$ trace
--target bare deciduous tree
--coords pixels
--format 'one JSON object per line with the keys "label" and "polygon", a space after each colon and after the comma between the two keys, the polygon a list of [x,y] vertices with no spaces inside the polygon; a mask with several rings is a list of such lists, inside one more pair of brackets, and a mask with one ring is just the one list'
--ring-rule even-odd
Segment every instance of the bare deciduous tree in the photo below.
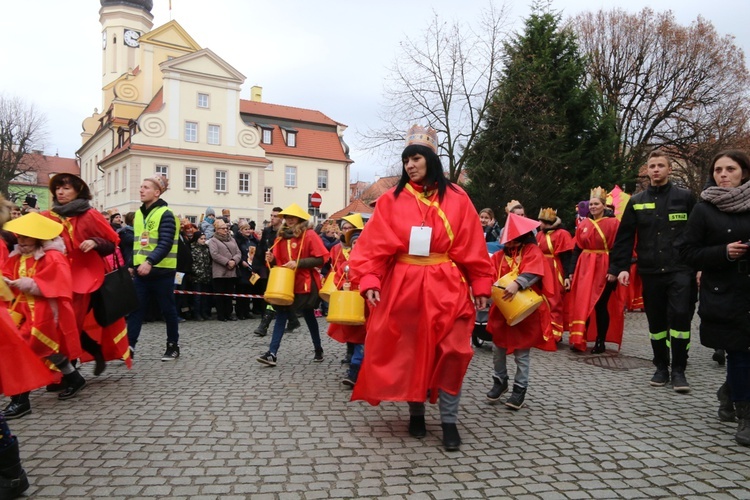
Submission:
{"label": "bare deciduous tree", "polygon": [[677,152],[693,150],[703,141],[715,141],[720,127],[726,134],[731,130],[735,133],[746,124],[747,118],[744,113],[719,116],[727,102],[746,103],[749,78],[742,50],[736,46],[732,36],[720,36],[710,22],[699,16],[689,27],[678,25],[671,11],[656,14],[648,7],[638,13],[630,14],[620,9],[581,14],[572,19],[572,24],[578,35],[580,47],[588,57],[588,73],[601,90],[604,108],[615,112],[620,142],[618,153],[624,163],[635,173],[653,147],[661,146]]}
{"label": "bare deciduous tree", "polygon": [[428,27],[418,39],[407,38],[401,44],[401,51],[395,61],[385,84],[384,97],[386,101],[379,116],[385,125],[362,134],[366,149],[379,149],[392,160],[395,148],[401,148],[405,131],[412,124],[430,125],[437,130],[439,139],[439,153],[443,158],[451,180],[456,181],[461,173],[464,163],[464,155],[476,137],[497,84],[497,72],[501,63],[502,45],[507,14],[505,6],[498,9],[493,3],[483,13],[477,28],[469,27],[458,22],[446,23],[435,12]]}
{"label": "bare deciduous tree", "polygon": [[36,110],[33,104],[28,104],[20,98],[0,95],[0,193],[9,198],[9,186],[10,182],[27,172],[35,170],[35,158],[42,155],[31,155],[34,150],[41,149],[45,136],[46,117]]}

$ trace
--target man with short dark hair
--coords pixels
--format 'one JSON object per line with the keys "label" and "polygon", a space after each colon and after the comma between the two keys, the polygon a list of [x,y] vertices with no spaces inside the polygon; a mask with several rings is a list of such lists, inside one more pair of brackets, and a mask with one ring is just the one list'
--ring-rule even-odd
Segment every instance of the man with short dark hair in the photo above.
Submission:
{"label": "man with short dark hair", "polygon": [[690,388],[685,376],[690,340],[690,329],[697,296],[697,290],[694,271],[682,262],[673,242],[683,233],[695,201],[690,191],[675,185],[669,180],[673,165],[671,159],[664,151],[652,151],[648,159],[647,172],[651,184],[645,190],[632,196],[625,209],[610,257],[609,273],[616,275],[623,286],[628,286],[630,281],[629,271],[634,245],[637,253],[637,268],[643,283],[643,299],[649,327],[649,334],[654,355],[653,362],[657,370],[649,383],[653,386],[664,386],[670,379],[670,349],[671,353],[671,377],[673,389],[679,393],[688,393]]}

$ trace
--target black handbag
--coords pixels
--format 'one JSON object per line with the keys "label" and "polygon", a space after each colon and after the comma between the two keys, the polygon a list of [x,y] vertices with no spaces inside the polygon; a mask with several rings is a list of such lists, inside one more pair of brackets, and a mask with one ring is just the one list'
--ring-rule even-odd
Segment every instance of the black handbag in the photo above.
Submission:
{"label": "black handbag", "polygon": [[103,326],[109,326],[119,319],[136,310],[139,306],[138,299],[132,278],[127,268],[119,265],[117,257],[113,259],[115,268],[105,275],[102,286],[92,294],[91,303],[96,321]]}

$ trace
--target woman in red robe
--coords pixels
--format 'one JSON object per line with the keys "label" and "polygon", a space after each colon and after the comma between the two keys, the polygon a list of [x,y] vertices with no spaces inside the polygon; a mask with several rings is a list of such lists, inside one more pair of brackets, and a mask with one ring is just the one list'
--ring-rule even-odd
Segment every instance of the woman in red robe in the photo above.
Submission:
{"label": "woman in red robe", "polygon": [[565,274],[574,245],[573,239],[568,231],[563,228],[561,220],[553,208],[544,208],[539,211],[540,230],[536,235],[537,242],[545,257],[546,269],[545,275],[552,277],[552,291],[548,297],[553,335],[558,343],[562,338],[562,334],[566,327],[564,317],[566,288],[564,284]]}
{"label": "woman in red robe", "polygon": [[130,356],[125,321],[123,317],[105,328],[97,323],[90,307],[92,293],[99,289],[103,283],[105,274],[108,270],[104,258],[113,253],[119,242],[119,237],[104,217],[88,203],[92,197],[88,186],[80,177],[67,173],[52,176],[49,186],[53,199],[53,208],[41,214],[63,225],[62,238],[66,247],[66,254],[75,280],[73,284],[73,308],[75,312],[76,324],[80,334],[82,347],[88,354],[83,360],[96,360],[94,375],[98,376],[105,370],[107,360],[122,359],[130,366],[132,362]]}
{"label": "woman in red robe", "polygon": [[508,354],[515,354],[516,368],[512,393],[504,405],[516,411],[523,406],[530,376],[530,351],[532,347],[543,350],[552,351],[556,350],[556,342],[552,330],[549,305],[546,300],[532,313],[515,325],[510,325],[498,307],[502,301],[513,301],[520,290],[531,289],[547,298],[553,290],[553,277],[546,272],[545,258],[532,233],[539,223],[510,212],[500,242],[506,246],[490,258],[496,269],[498,279],[511,273],[515,276],[514,280],[506,286],[501,298],[497,301],[497,294],[490,309],[487,330],[493,337],[493,353],[494,361],[493,386],[486,396],[492,402],[496,402],[508,389],[508,376],[506,358]]}
{"label": "woman in red robe", "polygon": [[[87,383],[69,361],[80,356],[81,348],[71,302],[73,282],[70,267],[64,254],[65,247],[59,236],[63,226],[33,212],[5,224],[5,228],[17,235],[18,243],[3,267],[3,277],[15,296],[5,306],[18,327],[20,336],[40,359],[53,371],[63,374],[67,387],[58,397],[65,400],[74,397]],[[4,412],[6,419],[18,418],[31,412],[28,392],[14,396]]]}
{"label": "woman in red robe", "polygon": [[398,185],[378,198],[375,212],[365,227],[350,260],[352,279],[359,280],[361,292],[370,306],[364,360],[352,398],[376,405],[381,401],[408,401],[410,411],[409,433],[416,437],[426,436],[424,401],[434,403],[439,399],[444,445],[447,450],[458,450],[461,442],[456,425],[462,382],[473,353],[470,342],[477,307],[485,308],[494,276],[477,212],[465,192],[445,178],[437,152],[437,139],[435,130],[414,126],[407,135],[407,146],[402,154],[402,175]]}
{"label": "woman in red robe", "polygon": [[614,242],[619,224],[612,211],[607,209],[605,203],[607,193],[600,186],[591,191],[589,203],[589,217],[581,221],[577,227],[575,239],[576,244],[566,282],[566,286],[570,286],[570,343],[571,349],[582,352],[586,350],[586,342],[595,340],[595,345],[591,352],[595,354],[605,352],[605,341],[621,345],[624,326],[624,298],[622,293],[616,293],[617,277],[607,273],[609,264],[609,252]]}

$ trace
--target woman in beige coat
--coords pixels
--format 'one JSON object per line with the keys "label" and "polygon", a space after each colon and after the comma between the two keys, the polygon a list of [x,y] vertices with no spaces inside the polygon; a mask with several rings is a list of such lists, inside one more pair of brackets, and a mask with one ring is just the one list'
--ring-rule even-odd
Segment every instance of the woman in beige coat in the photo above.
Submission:
{"label": "woman in beige coat", "polygon": [[[213,237],[208,242],[209,249],[212,259],[212,275],[214,292],[221,294],[234,294],[235,290],[237,267],[240,262],[241,254],[239,247],[232,237],[228,226],[224,220],[216,219],[214,226],[215,232]],[[220,295],[215,298],[218,321],[236,321],[236,317],[232,317],[232,297],[227,295]]]}

